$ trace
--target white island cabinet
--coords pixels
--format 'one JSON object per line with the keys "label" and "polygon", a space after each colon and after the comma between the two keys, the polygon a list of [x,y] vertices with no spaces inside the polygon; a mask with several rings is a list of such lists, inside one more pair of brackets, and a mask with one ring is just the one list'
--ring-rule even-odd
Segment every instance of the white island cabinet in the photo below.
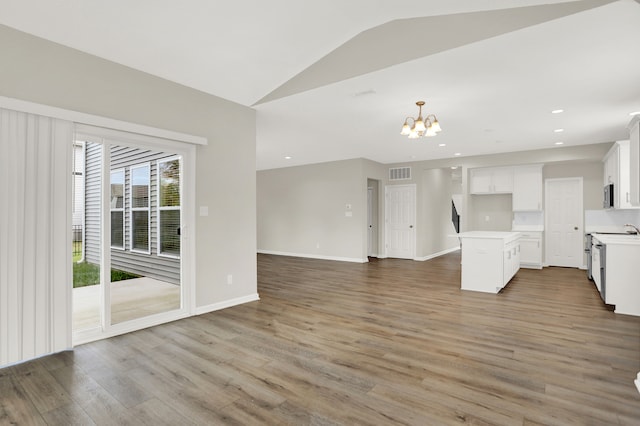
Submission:
{"label": "white island cabinet", "polygon": [[462,257],[461,289],[484,292],[497,293],[507,284],[520,268],[520,232],[514,232],[470,231],[461,233],[456,235],[461,239]]}

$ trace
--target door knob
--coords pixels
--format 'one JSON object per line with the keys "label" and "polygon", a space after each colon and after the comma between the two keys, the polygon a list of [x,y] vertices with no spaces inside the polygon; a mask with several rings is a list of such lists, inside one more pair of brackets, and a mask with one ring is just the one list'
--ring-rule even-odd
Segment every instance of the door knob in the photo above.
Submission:
{"label": "door knob", "polygon": [[574,226],[574,230],[578,230],[578,227],[576,226]]}
{"label": "door knob", "polygon": [[411,228],[413,228],[413,225],[408,226]]}

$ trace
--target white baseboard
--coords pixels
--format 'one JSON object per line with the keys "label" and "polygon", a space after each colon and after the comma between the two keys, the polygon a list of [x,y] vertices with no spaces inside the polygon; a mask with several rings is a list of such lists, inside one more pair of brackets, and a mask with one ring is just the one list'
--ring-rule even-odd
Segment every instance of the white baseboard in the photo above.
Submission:
{"label": "white baseboard", "polygon": [[196,307],[194,315],[199,315],[219,310],[238,305],[254,301],[260,300],[259,296],[256,292],[255,294],[253,294],[220,302],[204,306]]}
{"label": "white baseboard", "polygon": [[261,254],[277,255],[282,256],[300,257],[307,258],[326,260],[339,261],[359,263],[368,263],[368,258],[360,259],[362,258],[353,258],[333,256],[318,255],[314,254],[297,253],[285,252],[266,250],[260,250],[260,249],[256,251]]}
{"label": "white baseboard", "polygon": [[460,248],[459,247],[455,247],[440,252],[429,255],[422,257],[417,257],[413,259],[416,261],[425,261],[450,253],[460,250]]}

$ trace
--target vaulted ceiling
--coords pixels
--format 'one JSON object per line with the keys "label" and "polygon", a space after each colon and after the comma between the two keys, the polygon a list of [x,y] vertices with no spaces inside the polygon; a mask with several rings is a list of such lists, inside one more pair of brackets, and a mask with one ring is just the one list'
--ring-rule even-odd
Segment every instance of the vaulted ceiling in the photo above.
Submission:
{"label": "vaulted ceiling", "polygon": [[[108,2],[77,0],[0,0],[0,23],[36,35],[257,109],[257,169],[269,168],[361,157],[388,163],[534,149],[606,142],[625,138],[629,114],[640,109],[640,57],[637,53],[640,37],[640,4],[633,0],[542,1],[538,0],[365,0],[309,2],[290,0],[224,2],[215,0],[112,0]],[[398,134],[405,117],[417,115],[417,100],[427,101],[426,112],[436,114],[444,130],[436,137],[410,140]]]}

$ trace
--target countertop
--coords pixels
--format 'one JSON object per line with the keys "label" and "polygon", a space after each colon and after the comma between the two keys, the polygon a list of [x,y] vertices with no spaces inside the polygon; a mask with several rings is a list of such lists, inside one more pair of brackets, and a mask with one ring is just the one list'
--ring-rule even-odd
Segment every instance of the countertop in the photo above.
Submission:
{"label": "countertop", "polygon": [[455,235],[456,237],[463,238],[493,239],[513,239],[517,238],[521,236],[521,232],[510,232],[488,231],[470,231],[466,232],[463,232]]}
{"label": "countertop", "polygon": [[621,245],[640,245],[640,236],[633,234],[602,234],[594,233],[591,237],[595,238],[602,243],[608,245],[618,244]]}

